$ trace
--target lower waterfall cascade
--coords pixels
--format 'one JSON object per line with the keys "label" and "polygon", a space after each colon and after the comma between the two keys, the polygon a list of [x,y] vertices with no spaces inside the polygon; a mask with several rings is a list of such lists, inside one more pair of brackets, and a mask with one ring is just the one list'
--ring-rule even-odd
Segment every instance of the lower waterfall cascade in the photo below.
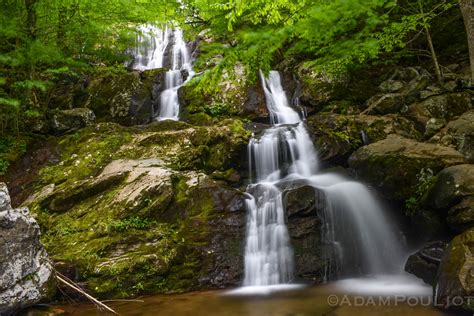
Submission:
{"label": "lower waterfall cascade", "polygon": [[[253,136],[248,145],[248,156],[252,181],[247,190],[252,197],[246,203],[248,214],[244,262],[245,270],[243,287],[273,286],[287,284],[294,280],[294,260],[284,212],[282,183],[294,181],[302,182],[324,192],[327,201],[322,215],[324,223],[324,231],[323,242],[329,245],[327,256],[332,258],[335,267],[328,267],[326,271],[337,271],[336,277],[371,276],[401,273],[405,253],[401,238],[384,213],[384,209],[375,199],[369,189],[360,183],[348,180],[339,175],[328,173],[318,174],[318,162],[315,149],[304,124],[303,115],[290,106],[281,82],[280,74],[276,71],[270,71],[268,77],[260,74],[272,126],[264,131],[260,136]],[[325,275],[326,282],[331,279],[329,272]]]}

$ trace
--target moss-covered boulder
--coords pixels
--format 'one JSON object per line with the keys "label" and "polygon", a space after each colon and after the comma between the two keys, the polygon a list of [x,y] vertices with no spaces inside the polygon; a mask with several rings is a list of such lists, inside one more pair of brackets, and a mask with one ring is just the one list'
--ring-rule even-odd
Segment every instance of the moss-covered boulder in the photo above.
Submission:
{"label": "moss-covered boulder", "polygon": [[474,292],[474,229],[471,229],[455,237],[450,243],[444,255],[440,266],[438,272],[434,288],[434,298],[436,306],[443,309],[456,310],[466,310],[472,313],[474,310],[474,303],[472,299]]}
{"label": "moss-covered boulder", "polygon": [[421,135],[414,127],[412,122],[400,116],[395,114],[384,116],[360,115],[347,115],[328,113],[321,113],[311,116],[307,120],[307,124],[318,151],[319,157],[323,162],[332,165],[337,164],[341,164],[345,165],[349,156],[357,149],[372,142],[376,142],[385,138],[389,135],[394,134],[400,135],[407,138],[420,139]]}
{"label": "moss-covered boulder", "polygon": [[[167,121],[154,123],[146,126],[126,127],[112,123],[101,123],[55,139],[60,157],[57,163],[44,167],[39,172],[31,195],[24,203],[30,207],[44,231],[42,239],[53,259],[74,267],[78,272],[78,281],[84,282],[89,290],[99,297],[126,297],[144,293],[180,291],[236,285],[241,280],[242,266],[241,249],[245,231],[244,194],[226,183],[236,184],[231,175],[240,166],[249,135],[239,120],[222,120],[219,124],[208,126],[194,126],[181,122]],[[226,182],[208,175],[222,174]]]}
{"label": "moss-covered boulder", "polygon": [[440,131],[437,135],[433,136],[430,142],[437,142],[445,146],[451,146],[455,148],[465,156],[470,163],[474,163],[474,111],[471,110],[461,115],[459,118],[448,123],[444,129]]}
{"label": "moss-covered boulder", "polygon": [[433,186],[428,194],[424,203],[426,207],[434,210],[441,214],[447,215],[447,221],[450,227],[456,231],[463,231],[474,226],[474,165],[469,164],[460,165],[449,167],[439,172]]}
{"label": "moss-covered boulder", "polygon": [[357,150],[349,159],[349,165],[355,172],[358,177],[379,189],[388,198],[401,201],[405,201],[415,194],[423,171],[429,170],[434,174],[449,166],[466,163],[463,155],[451,148],[432,144],[422,143],[396,135],[389,135],[386,139],[363,147]]}

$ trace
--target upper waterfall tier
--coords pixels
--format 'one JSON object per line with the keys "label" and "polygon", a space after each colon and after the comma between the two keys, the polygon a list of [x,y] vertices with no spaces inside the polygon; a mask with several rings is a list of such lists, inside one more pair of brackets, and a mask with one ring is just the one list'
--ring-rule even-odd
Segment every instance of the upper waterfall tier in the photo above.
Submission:
{"label": "upper waterfall tier", "polygon": [[134,58],[134,63],[132,67],[133,69],[142,71],[147,70],[161,68],[163,67],[164,56],[169,43],[170,31],[171,30],[166,27],[162,29],[152,25],[144,25],[139,27],[140,34],[137,37],[137,41],[136,46],[133,52]]}

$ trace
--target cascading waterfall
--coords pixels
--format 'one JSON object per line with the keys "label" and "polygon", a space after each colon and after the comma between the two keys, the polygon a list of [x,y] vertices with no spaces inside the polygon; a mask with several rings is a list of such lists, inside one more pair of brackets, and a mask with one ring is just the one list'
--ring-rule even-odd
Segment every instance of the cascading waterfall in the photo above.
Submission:
{"label": "cascading waterfall", "polygon": [[285,220],[285,212],[282,200],[282,190],[279,185],[283,182],[297,180],[325,192],[327,203],[322,215],[325,225],[323,240],[331,246],[328,253],[336,267],[328,267],[328,271],[337,271],[339,276],[351,275],[374,275],[399,272],[404,258],[403,248],[394,229],[383,213],[383,209],[364,185],[333,174],[317,174],[318,164],[314,147],[300,115],[289,104],[278,72],[271,71],[267,79],[261,73],[261,78],[272,125],[258,138],[254,136],[249,143],[249,161],[253,182],[247,189],[252,198],[247,200],[248,218],[245,254],[245,271],[244,286],[266,286],[287,283],[293,280],[293,256]]}
{"label": "cascading waterfall", "polygon": [[160,99],[160,109],[157,118],[159,120],[163,120],[167,119],[174,120],[179,120],[179,108],[180,108],[178,96],[178,90],[186,81],[191,79],[193,75],[191,60],[186,43],[183,38],[183,34],[181,29],[178,28],[173,31],[173,45],[171,51],[172,52],[171,69],[166,72],[165,79],[165,89],[162,93]]}
{"label": "cascading waterfall", "polygon": [[139,27],[140,34],[137,37],[137,42],[134,51],[133,50],[134,60],[133,69],[142,71],[151,69],[162,68],[165,52],[169,42],[170,30],[166,27],[161,29],[153,25],[143,25]]}
{"label": "cascading waterfall", "polygon": [[141,34],[138,35],[136,48],[133,53],[135,62],[132,68],[141,71],[165,67],[165,57],[168,50],[170,51],[170,69],[166,72],[165,77],[164,89],[160,96],[160,103],[159,110],[152,116],[158,120],[179,120],[179,109],[178,90],[186,81],[191,79],[194,74],[192,67],[191,58],[185,41],[184,41],[182,29],[178,28],[171,30],[167,27],[161,29],[152,25],[144,25],[139,28]]}

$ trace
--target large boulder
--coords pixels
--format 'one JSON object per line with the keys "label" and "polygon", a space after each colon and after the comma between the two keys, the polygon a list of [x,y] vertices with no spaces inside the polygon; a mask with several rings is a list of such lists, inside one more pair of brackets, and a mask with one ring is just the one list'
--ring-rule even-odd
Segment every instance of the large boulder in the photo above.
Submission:
{"label": "large boulder", "polygon": [[444,255],[439,268],[434,287],[434,294],[435,306],[444,309],[448,309],[459,310],[463,309],[472,312],[474,311],[474,301],[471,299],[474,294],[474,229],[471,229],[455,237],[450,243]]}
{"label": "large boulder", "polygon": [[409,256],[406,263],[405,267],[405,271],[414,275],[422,279],[427,284],[434,285],[435,280],[438,269],[445,250],[447,247],[447,243],[442,241],[435,241],[426,243],[420,250]]}
{"label": "large boulder", "polygon": [[55,278],[52,266],[45,250],[40,242],[40,229],[36,221],[30,216],[27,208],[12,209],[10,205],[10,198],[5,183],[0,183],[0,315],[9,315],[18,310],[51,298],[55,291]]}
{"label": "large boulder", "polygon": [[357,149],[372,142],[376,142],[385,138],[391,134],[397,134],[409,138],[420,139],[421,135],[414,127],[412,122],[398,115],[394,114],[383,116],[361,115],[347,115],[328,113],[319,113],[308,118],[307,123],[309,130],[317,148],[319,157],[325,164],[346,164],[348,157]]}
{"label": "large boulder", "polygon": [[470,163],[474,163],[474,111],[471,110],[463,114],[457,119],[449,122],[444,129],[440,131],[437,135],[433,136],[430,141],[434,142],[438,142],[445,146],[451,146],[455,148],[465,156]]}
{"label": "large boulder", "polygon": [[436,180],[428,195],[424,203],[426,207],[434,210],[439,213],[447,215],[447,221],[449,226],[456,231],[460,232],[474,226],[474,164],[463,164],[446,168],[437,174]]}
{"label": "large boulder", "polygon": [[422,143],[396,135],[389,135],[386,139],[363,147],[357,150],[349,159],[349,165],[360,179],[366,181],[382,191],[384,196],[390,199],[404,201],[412,196],[416,191],[420,176],[423,171],[429,170],[434,174],[449,166],[466,163],[463,155],[451,148],[432,144]]}

